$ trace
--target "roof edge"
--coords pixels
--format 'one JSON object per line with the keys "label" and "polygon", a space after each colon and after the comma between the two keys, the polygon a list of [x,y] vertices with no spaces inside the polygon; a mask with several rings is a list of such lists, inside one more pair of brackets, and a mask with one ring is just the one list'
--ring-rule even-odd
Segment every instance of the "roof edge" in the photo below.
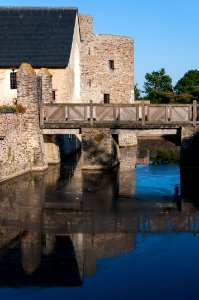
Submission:
{"label": "roof edge", "polygon": [[0,10],[74,10],[78,11],[78,8],[76,7],[62,7],[56,6],[58,7],[52,6],[47,6],[49,7],[45,6],[0,6]]}

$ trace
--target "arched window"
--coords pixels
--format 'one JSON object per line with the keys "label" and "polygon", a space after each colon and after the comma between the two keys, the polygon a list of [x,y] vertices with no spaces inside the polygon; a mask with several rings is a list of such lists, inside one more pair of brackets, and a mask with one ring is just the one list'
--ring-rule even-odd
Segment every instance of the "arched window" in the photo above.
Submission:
{"label": "arched window", "polygon": [[14,70],[14,68],[10,74],[10,88],[13,89],[17,89],[17,74]]}

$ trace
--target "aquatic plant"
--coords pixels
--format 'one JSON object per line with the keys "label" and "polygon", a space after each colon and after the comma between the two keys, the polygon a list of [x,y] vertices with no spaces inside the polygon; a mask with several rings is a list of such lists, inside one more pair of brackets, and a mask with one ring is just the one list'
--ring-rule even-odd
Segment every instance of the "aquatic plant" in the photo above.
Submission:
{"label": "aquatic plant", "polygon": [[180,160],[180,152],[176,150],[164,149],[159,149],[155,151],[151,151],[150,155],[150,159],[154,164],[165,163],[178,163]]}

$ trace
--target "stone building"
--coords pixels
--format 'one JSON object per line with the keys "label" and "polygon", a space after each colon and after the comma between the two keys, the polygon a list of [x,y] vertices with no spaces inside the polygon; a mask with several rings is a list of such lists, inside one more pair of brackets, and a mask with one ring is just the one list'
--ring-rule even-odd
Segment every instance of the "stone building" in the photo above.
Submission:
{"label": "stone building", "polygon": [[91,100],[98,103],[133,102],[134,78],[133,41],[131,38],[109,35],[94,34],[93,29],[93,21],[92,17],[84,15],[79,15],[77,8],[45,7],[0,7],[0,103],[13,103],[13,98],[17,98],[17,70],[22,63],[27,63],[31,65],[37,73],[42,68],[48,68],[48,72],[52,75],[52,91],[49,87],[49,92],[52,97],[51,101],[62,102],[88,102]]}
{"label": "stone building", "polygon": [[79,15],[80,30],[81,38],[81,100],[86,103],[90,98],[93,102],[106,103],[128,103],[134,101],[134,93],[133,95],[134,87],[134,46],[132,38],[111,35],[95,34],[93,31],[93,19],[91,16],[83,15]]}

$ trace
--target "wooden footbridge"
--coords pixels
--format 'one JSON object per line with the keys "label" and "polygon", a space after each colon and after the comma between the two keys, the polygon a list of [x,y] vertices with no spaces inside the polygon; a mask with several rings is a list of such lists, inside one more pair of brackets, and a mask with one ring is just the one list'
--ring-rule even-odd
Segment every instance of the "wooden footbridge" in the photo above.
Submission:
{"label": "wooden footbridge", "polygon": [[145,104],[143,101],[143,104],[98,104],[91,102],[82,104],[78,103],[41,103],[40,108],[40,124],[42,128],[50,129],[57,128],[70,128],[93,127],[126,128],[165,128],[172,127],[176,128],[187,124],[195,126],[199,124],[199,105],[196,100],[191,104]]}

